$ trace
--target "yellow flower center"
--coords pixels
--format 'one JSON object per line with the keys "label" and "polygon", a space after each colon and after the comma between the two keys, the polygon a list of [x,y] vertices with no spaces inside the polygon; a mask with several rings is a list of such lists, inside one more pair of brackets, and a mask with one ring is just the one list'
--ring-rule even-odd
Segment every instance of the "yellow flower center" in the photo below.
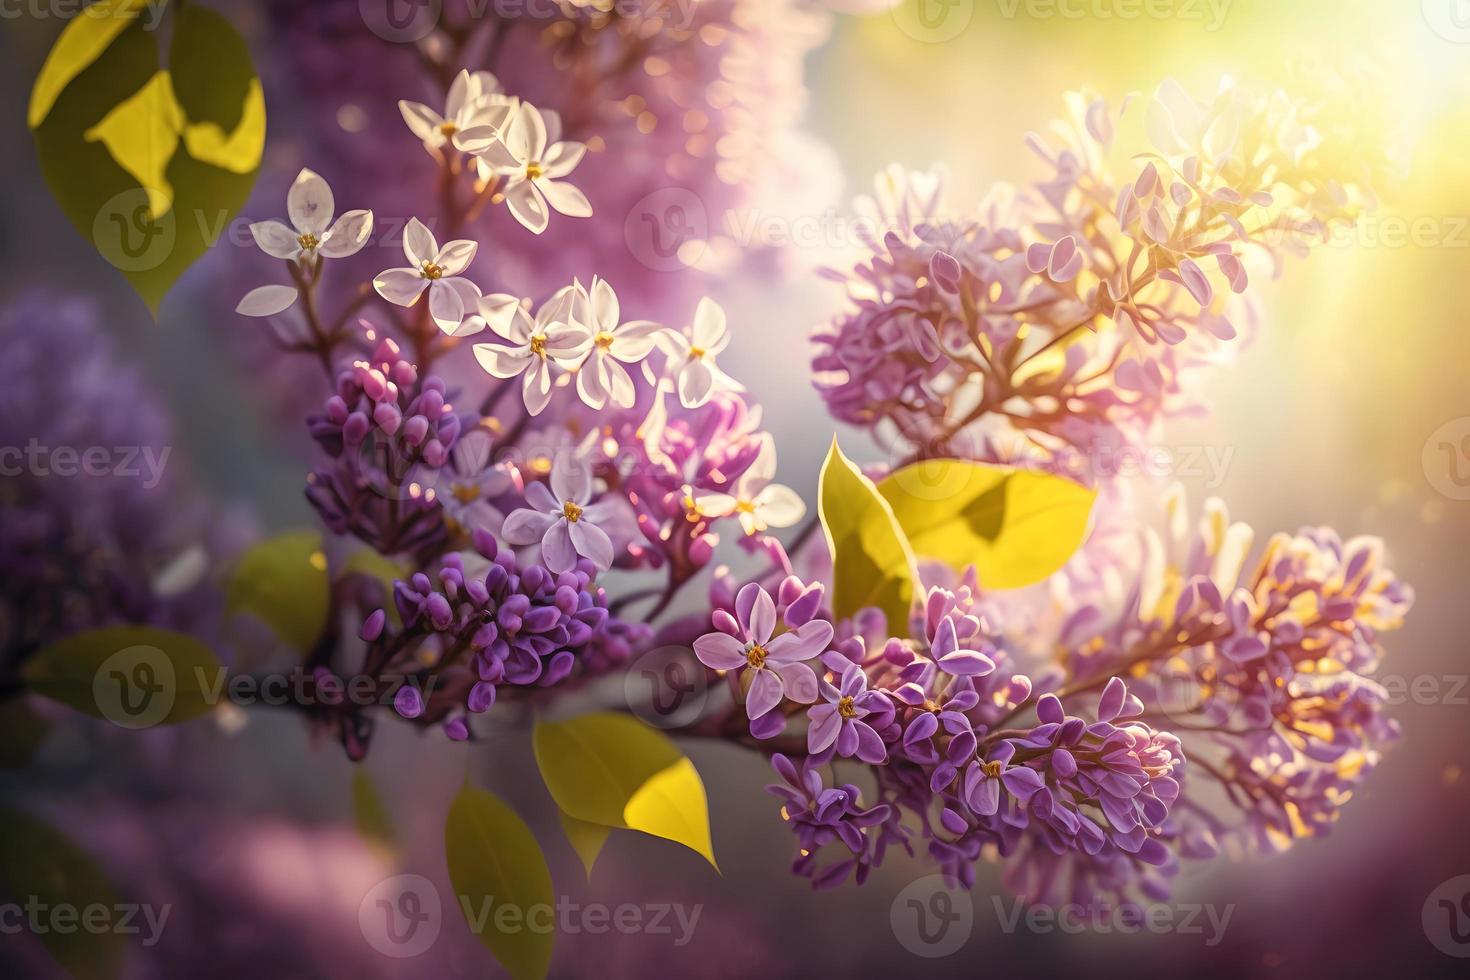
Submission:
{"label": "yellow flower center", "polygon": [[529,345],[532,353],[545,359],[547,338],[543,335],[534,335],[530,338]]}
{"label": "yellow flower center", "polygon": [[744,499],[739,499],[736,504],[736,511],[740,513],[755,514],[756,507],[753,501]]}
{"label": "yellow flower center", "polygon": [[430,261],[425,260],[422,266],[422,277],[429,280],[439,280],[443,275],[443,268]]}
{"label": "yellow flower center", "polygon": [[857,712],[854,706],[854,698],[851,696],[842,696],[838,703],[838,712],[841,717],[845,719],[850,719],[855,717]]}
{"label": "yellow flower center", "polygon": [[583,512],[583,508],[574,501],[568,500],[564,502],[562,510],[564,516],[569,522],[574,523],[578,522]]}
{"label": "yellow flower center", "polygon": [[932,700],[926,700],[923,705],[923,710],[933,713],[939,713],[941,710],[939,704]]}
{"label": "yellow flower center", "polygon": [[469,504],[474,502],[479,499],[480,493],[480,488],[473,484],[457,484],[452,487],[451,492],[455,499],[463,504]]}
{"label": "yellow flower center", "polygon": [[545,171],[539,161],[532,161],[526,165],[525,172],[527,180],[535,180],[543,176]]}
{"label": "yellow flower center", "polygon": [[604,331],[600,331],[595,335],[594,340],[596,346],[605,350],[609,348],[613,343],[615,339],[614,334]]}
{"label": "yellow flower center", "polygon": [[439,132],[446,137],[452,137],[458,131],[458,127],[454,122],[446,121],[438,127]]}
{"label": "yellow flower center", "polygon": [[690,359],[701,359],[706,355],[707,351],[703,348],[691,346],[689,354]]}
{"label": "yellow flower center", "polygon": [[315,234],[307,232],[298,235],[297,240],[299,247],[304,250],[309,251],[314,250],[319,247],[320,241]]}
{"label": "yellow flower center", "polygon": [[981,763],[981,769],[985,776],[992,779],[1000,777],[1003,769],[1003,763],[998,761],[987,761]]}
{"label": "yellow flower center", "polygon": [[753,668],[758,669],[762,668],[765,663],[767,652],[760,644],[752,643],[747,649],[746,653],[748,665]]}

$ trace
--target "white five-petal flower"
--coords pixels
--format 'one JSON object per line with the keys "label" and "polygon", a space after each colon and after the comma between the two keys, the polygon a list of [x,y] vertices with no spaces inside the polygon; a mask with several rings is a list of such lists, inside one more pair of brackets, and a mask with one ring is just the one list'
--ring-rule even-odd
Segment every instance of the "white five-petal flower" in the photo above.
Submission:
{"label": "white five-petal flower", "polygon": [[521,376],[524,404],[533,417],[544,410],[552,394],[551,364],[569,372],[583,359],[592,342],[589,332],[573,323],[578,286],[566,286],[540,307],[533,321],[518,299],[502,294],[485,295],[480,302],[481,315],[493,331],[512,345],[484,343],[474,345],[474,353],[481,366],[492,376],[504,379]]}
{"label": "white five-petal flower", "polygon": [[486,323],[478,317],[465,317],[478,309],[481,292],[472,282],[458,275],[471,263],[477,251],[477,243],[469,240],[449,241],[441,248],[427,227],[415,217],[409,223],[404,232],[404,252],[411,266],[387,269],[373,280],[374,289],[387,301],[403,307],[412,306],[424,291],[428,289],[430,315],[440,330],[452,336],[464,336],[481,331]]}
{"label": "white five-petal flower", "polygon": [[510,213],[525,227],[536,234],[543,233],[549,222],[548,207],[570,217],[590,217],[593,209],[586,197],[578,188],[560,179],[573,171],[586,152],[586,144],[560,140],[560,118],[554,111],[543,113],[529,103],[520,102],[503,127],[487,126],[475,127],[464,132],[460,145],[484,161],[492,172],[507,178],[504,192]]}
{"label": "white five-petal flower", "polygon": [[737,514],[746,535],[754,535],[772,527],[790,527],[800,521],[805,513],[805,505],[800,495],[789,487],[772,482],[776,468],[776,455],[773,438],[767,433],[762,435],[762,444],[756,458],[736,482],[731,495],[701,491],[695,493],[694,499],[700,513],[715,518]]}
{"label": "white five-petal flower", "polygon": [[608,403],[625,408],[632,407],[636,400],[636,390],[624,364],[636,364],[646,358],[667,328],[650,321],[620,322],[620,306],[613,288],[604,280],[595,276],[589,289],[577,285],[577,308],[571,325],[588,345],[586,355],[577,370],[577,390],[584,403],[598,410]]}
{"label": "white five-petal flower", "polygon": [[668,370],[673,373],[680,402],[686,408],[696,408],[708,402],[717,391],[743,391],[744,387],[716,366],[715,358],[729,343],[724,310],[707,296],[698,304],[692,325],[682,332],[669,330],[659,336],[659,342],[669,356]]}
{"label": "white five-petal flower", "polygon": [[[292,184],[286,197],[289,225],[277,220],[256,222],[248,226],[258,246],[269,255],[307,266],[319,258],[341,258],[356,254],[365,244],[373,228],[373,216],[370,210],[352,210],[333,221],[335,202],[331,189],[324,179],[310,169],[302,169]],[[298,292],[295,287],[274,284],[259,287],[249,292],[237,307],[237,312],[252,316],[271,316],[283,311],[295,302]]]}
{"label": "white five-petal flower", "polygon": [[[399,101],[399,108],[407,125],[429,151],[438,151],[447,144],[466,152],[465,134],[471,130],[492,130],[498,134],[519,101],[498,91],[500,86],[494,75],[486,71],[461,70],[451,85],[442,115],[423,103],[406,100]],[[480,132],[480,140],[491,139],[487,132]]]}

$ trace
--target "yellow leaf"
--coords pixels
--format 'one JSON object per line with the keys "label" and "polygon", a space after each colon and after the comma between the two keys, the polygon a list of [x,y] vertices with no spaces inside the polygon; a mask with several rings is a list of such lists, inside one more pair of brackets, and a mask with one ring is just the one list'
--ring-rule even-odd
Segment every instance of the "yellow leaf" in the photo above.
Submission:
{"label": "yellow leaf", "polygon": [[84,141],[103,143],[116,163],[135,180],[148,196],[151,218],[161,218],[173,205],[173,189],[165,174],[177,148],[184,120],[167,71],[159,71],[138,91],[112,108],[100,122],[83,133]]}
{"label": "yellow leaf", "polygon": [[229,615],[245,611],[268,623],[282,640],[304,653],[314,645],[325,627],[329,608],[329,586],[326,560],[322,550],[321,536],[315,532],[304,531],[281,534],[255,545],[242,556],[235,568],[227,590],[226,608]]}
{"label": "yellow leaf", "polygon": [[360,835],[368,842],[391,851],[395,848],[395,836],[391,820],[381,796],[371,778],[365,770],[358,768],[354,771],[351,787],[354,821]]}
{"label": "yellow leaf", "polygon": [[[538,980],[546,975],[553,947],[553,931],[541,924],[553,925],[555,901],[551,877],[539,844],[523,820],[501,800],[486,791],[466,786],[453,800],[445,825],[445,852],[449,875],[459,906],[472,930],[516,980]],[[515,906],[519,911],[514,929],[497,929],[496,910],[501,906]]]}
{"label": "yellow leaf", "polygon": [[190,123],[185,129],[183,135],[187,152],[195,159],[239,174],[250,174],[258,168],[263,152],[265,133],[265,106],[262,87],[258,79],[251,78],[239,124],[227,136],[217,122]]}
{"label": "yellow leaf", "polygon": [[611,832],[612,828],[580,820],[559,810],[559,817],[565,835],[580,859],[589,879],[597,859]]}
{"label": "yellow leaf", "polygon": [[918,581],[913,552],[888,503],[875,487],[841,451],[834,438],[820,475],[818,495],[819,514],[833,562],[833,610],[839,618],[849,617],[863,607],[879,607],[887,616],[890,632],[904,633]]}
{"label": "yellow leaf", "polygon": [[572,818],[604,827],[632,829],[685,845],[717,867],[712,848],[705,791],[697,770],[670,739],[632,717],[601,712],[558,723],[537,723],[533,737],[535,755],[546,786],[562,811]]}
{"label": "yellow leaf", "polygon": [[1019,588],[1043,580],[1062,567],[1079,548],[1086,535],[1096,492],[1054,475],[959,460],[927,460],[898,470],[878,485],[917,555],[945,563],[960,572],[973,563],[981,586],[991,589]]}
{"label": "yellow leaf", "polygon": [[28,127],[34,129],[41,125],[62,92],[76,77],[93,64],[121,33],[134,22],[143,11],[149,0],[99,0],[69,22],[48,54],[32,90],[28,113]]}

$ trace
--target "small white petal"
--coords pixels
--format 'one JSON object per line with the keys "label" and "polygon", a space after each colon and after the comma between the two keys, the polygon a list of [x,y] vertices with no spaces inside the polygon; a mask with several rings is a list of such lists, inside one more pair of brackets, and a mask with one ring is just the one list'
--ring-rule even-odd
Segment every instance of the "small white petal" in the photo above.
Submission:
{"label": "small white petal", "polygon": [[404,100],[398,103],[403,118],[415,136],[430,146],[437,146],[443,143],[444,137],[440,127],[447,121],[431,108],[421,103]]}
{"label": "small white petal", "polygon": [[373,284],[375,289],[382,298],[397,305],[407,307],[413,305],[427,285],[427,281],[415,269],[403,268],[385,270],[375,278]]}
{"label": "small white petal", "polygon": [[373,216],[371,210],[351,210],[341,216],[326,233],[319,248],[319,253],[328,258],[344,258],[357,253],[366,244],[373,227]]}
{"label": "small white petal", "polygon": [[678,392],[681,404],[687,408],[696,408],[708,402],[713,390],[713,376],[708,366],[700,359],[694,359],[685,364],[678,374]]}
{"label": "small white petal", "polygon": [[506,192],[506,203],[513,217],[526,228],[536,234],[541,234],[549,224],[549,214],[545,201],[530,181],[523,181],[509,187]]}
{"label": "small white petal", "polygon": [[755,502],[764,521],[772,527],[789,527],[799,522],[806,513],[806,505],[798,493],[789,487],[779,484],[770,484],[760,493]]}
{"label": "small white petal", "polygon": [[452,334],[460,325],[464,317],[464,305],[459,292],[441,280],[431,282],[429,288],[429,304],[430,314],[436,325],[446,334]]}
{"label": "small white petal", "polygon": [[709,353],[718,353],[725,346],[726,330],[726,318],[723,309],[710,298],[706,297],[699,302],[696,310],[692,327],[693,346],[699,347]]}
{"label": "small white petal", "polygon": [[295,231],[278,221],[270,220],[252,223],[249,228],[253,238],[262,251],[273,257],[283,259],[293,259],[302,252]]}
{"label": "small white petal", "polygon": [[410,220],[404,231],[404,253],[411,265],[417,269],[422,269],[424,263],[433,261],[439,250],[436,239],[426,226],[416,217]]}
{"label": "small white petal", "polygon": [[335,206],[332,192],[324,179],[309,169],[302,169],[288,191],[288,217],[298,231],[321,236],[331,224]]}
{"label": "small white petal", "polygon": [[535,356],[525,348],[518,349],[490,343],[480,343],[473,346],[473,352],[478,362],[485,371],[494,377],[504,379],[511,378],[519,375],[528,367]]}
{"label": "small white petal", "polygon": [[444,276],[456,276],[467,268],[477,252],[478,244],[470,240],[455,240],[447,243],[438,251],[433,260],[434,264],[440,267]]}
{"label": "small white petal", "polygon": [[577,142],[559,142],[549,148],[545,157],[541,162],[544,176],[553,179],[563,177],[572,171],[584,157],[586,150],[585,144]]}
{"label": "small white petal", "polygon": [[236,312],[246,316],[262,317],[275,315],[290,307],[297,300],[298,292],[295,287],[282,285],[265,285],[256,288],[247,293],[236,307]]}
{"label": "small white petal", "polygon": [[540,179],[535,182],[538,189],[544,194],[549,205],[559,213],[571,217],[590,217],[593,213],[591,205],[584,193],[570,183],[563,181]]}

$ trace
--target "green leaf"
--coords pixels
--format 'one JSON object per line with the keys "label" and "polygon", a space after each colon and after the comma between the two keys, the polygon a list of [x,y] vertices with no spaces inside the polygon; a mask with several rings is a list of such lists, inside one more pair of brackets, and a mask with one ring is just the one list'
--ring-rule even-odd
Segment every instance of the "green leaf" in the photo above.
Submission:
{"label": "green leaf", "polygon": [[577,819],[560,810],[559,817],[565,835],[581,861],[589,880],[597,858],[612,831],[609,827]]}
{"label": "green leaf", "polygon": [[[454,799],[446,821],[445,846],[449,875],[461,908],[471,928],[516,980],[545,977],[549,965],[553,943],[551,927],[555,898],[550,874],[540,847],[530,829],[510,807],[489,792],[467,786]],[[496,911],[501,905],[519,908],[514,929],[498,927]]]}
{"label": "green leaf", "polygon": [[355,825],[359,833],[366,841],[390,851],[396,849],[396,841],[392,821],[380,794],[368,773],[360,767],[354,771],[351,790]]}
{"label": "green leaf", "polygon": [[845,619],[864,607],[878,607],[886,614],[890,630],[902,633],[907,626],[911,605],[919,586],[913,552],[887,501],[868,478],[843,454],[834,438],[820,475],[818,495],[819,514],[833,562],[833,605],[835,616]]}
{"label": "green leaf", "polygon": [[600,712],[557,723],[537,723],[532,737],[535,755],[546,786],[562,811],[576,820],[611,828],[627,828],[686,845],[718,868],[712,850],[706,796],[702,781],[692,764],[668,737],[627,715]]}
{"label": "green leaf", "polygon": [[222,16],[192,3],[174,10],[168,68],[161,65],[156,21],[163,9],[153,0],[100,0],[68,23],[44,63],[32,91],[27,123],[34,132],[42,173],[67,217],[107,261],[122,271],[156,315],[159,302],[177,278],[211,247],[246,201],[262,160],[265,131],[264,94],[242,39]]}
{"label": "green leaf", "polygon": [[128,937],[116,929],[89,930],[82,925],[88,907],[104,906],[111,917],[120,904],[117,892],[93,860],[64,835],[29,815],[0,809],[0,890],[22,905],[32,899],[52,909],[63,906],[76,910],[75,930],[46,929],[38,932],[36,937],[64,969],[79,980],[96,980],[118,976]]}
{"label": "green leaf", "polygon": [[343,563],[338,573],[339,579],[352,575],[362,575],[379,583],[384,588],[384,604],[386,613],[393,626],[402,625],[396,603],[391,600],[395,581],[408,579],[412,571],[406,564],[392,559],[370,548],[363,548],[351,553]]}
{"label": "green leaf", "polygon": [[323,632],[329,612],[330,589],[321,537],[317,532],[285,532],[255,545],[242,556],[235,568],[228,586],[226,605],[228,615],[246,611],[268,623],[280,639],[304,654],[311,649]]}
{"label": "green leaf", "polygon": [[0,703],[0,769],[16,770],[29,767],[48,733],[48,722],[34,712],[27,699],[16,697]]}
{"label": "green leaf", "polygon": [[878,485],[917,555],[947,563],[958,572],[974,564],[980,584],[989,589],[1016,589],[1045,579],[1068,562],[1086,536],[1096,492],[1055,475],[953,459],[935,459],[913,464],[890,475]]}
{"label": "green leaf", "polygon": [[185,721],[209,712],[217,702],[224,669],[214,654],[198,640],[185,634],[147,626],[115,626],[79,633],[46,647],[26,663],[21,673],[30,691],[127,728],[142,728]]}

